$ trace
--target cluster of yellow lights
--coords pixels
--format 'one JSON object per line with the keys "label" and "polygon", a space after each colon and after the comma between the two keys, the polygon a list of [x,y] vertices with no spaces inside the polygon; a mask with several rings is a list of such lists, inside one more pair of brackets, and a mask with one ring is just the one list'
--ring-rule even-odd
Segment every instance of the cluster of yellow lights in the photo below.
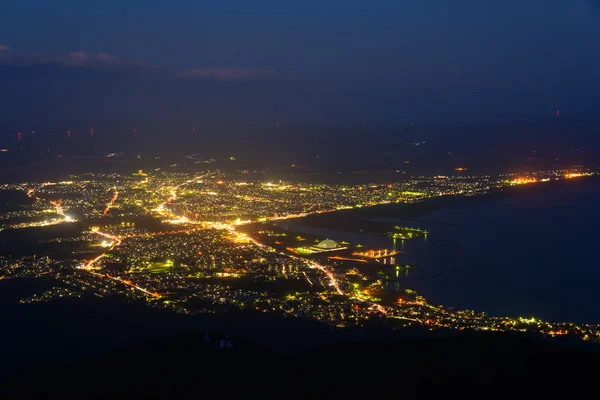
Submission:
{"label": "cluster of yellow lights", "polygon": [[353,255],[371,258],[379,258],[396,255],[398,252],[385,249],[383,250],[371,250],[363,252],[356,252],[352,253]]}
{"label": "cluster of yellow lights", "polygon": [[558,335],[567,335],[569,332],[566,330],[558,330],[556,331],[552,330],[548,332],[548,333],[553,336]]}
{"label": "cluster of yellow lights", "polygon": [[539,181],[535,178],[517,178],[509,182],[513,185],[525,184],[529,184],[538,182]]}
{"label": "cluster of yellow lights", "polygon": [[[154,211],[169,218],[165,221],[174,224],[184,224],[199,225],[204,228],[224,229],[228,231],[228,238],[236,243],[245,244],[252,244],[262,248],[270,248],[258,242],[248,235],[236,230],[236,226],[248,224],[251,220],[243,220],[239,217],[232,221],[222,222],[197,221],[184,216],[177,215],[166,207],[177,198],[178,190],[185,185],[196,182],[208,174],[191,179],[174,187],[166,186],[160,187],[168,197]],[[88,270],[94,276],[112,280],[127,285],[152,297],[161,297],[158,293],[150,291],[130,281],[118,277],[92,271],[102,268],[98,262],[108,254],[104,253],[77,268]],[[317,269],[327,276],[330,282],[330,286],[340,295],[346,294],[341,289],[334,273],[324,266],[315,261],[302,258],[303,263],[312,269]],[[120,245],[122,240],[138,235],[116,236],[100,231],[99,227],[95,226],[90,228],[91,232],[105,238],[100,245],[110,250]],[[312,214],[318,214],[341,209],[354,208],[350,206],[338,206],[330,210],[323,210],[294,214],[279,215],[257,218],[262,222],[279,220],[300,217]],[[393,256],[399,252],[385,249],[351,253],[352,255],[369,258],[379,258]],[[372,297],[368,289],[361,289],[359,284],[354,284],[354,291],[347,293],[351,297],[364,301],[380,301]],[[527,184],[547,181],[551,178],[539,179],[531,176],[527,176],[504,182],[514,185]],[[74,222],[72,217],[65,215],[61,200],[55,201],[47,201],[54,207],[54,211],[62,217],[59,221]],[[426,303],[423,299],[407,300],[399,298],[397,304],[423,306],[438,310],[440,309]],[[268,182],[263,184],[263,188],[270,190],[288,190],[294,186],[282,183],[276,184]],[[114,207],[119,195],[115,187],[113,197],[106,206],[104,214]],[[295,249],[288,247],[289,251],[298,254],[308,254],[314,252],[309,248],[300,247]],[[593,174],[589,173],[570,172],[563,175],[565,179],[575,178]],[[405,191],[401,194],[416,197],[430,196],[427,192]],[[520,318],[512,323],[541,324],[534,318]],[[238,272],[219,272],[214,276],[231,277],[241,277]],[[368,309],[383,313],[387,313],[386,309],[378,304],[372,303]],[[252,196],[237,195],[237,197],[254,201],[264,201],[265,199]],[[549,335],[563,335],[569,332],[565,330],[551,330]],[[356,207],[370,206],[378,203],[356,204]],[[196,230],[200,228],[178,231],[171,231],[166,234]],[[417,229],[401,228],[405,231],[422,232]],[[429,324],[432,320],[421,321],[415,318],[414,321]],[[349,259],[337,256],[328,258],[344,260]],[[35,189],[29,189],[26,194],[33,195]],[[235,185],[242,186],[249,184],[243,181]],[[167,261],[167,265],[173,266],[173,261]],[[366,262],[362,259],[350,259],[355,261]],[[467,168],[456,168],[457,171],[463,171]],[[554,175],[553,179],[558,180],[560,175]],[[213,195],[219,195],[215,192],[204,192]],[[439,176],[435,177],[443,180],[446,176]],[[298,242],[306,239],[298,236]],[[216,184],[225,184],[220,179]],[[291,255],[292,258],[300,260],[301,258]],[[48,182],[44,186],[57,184]],[[69,181],[60,183],[73,184]],[[314,190],[303,188],[299,190]],[[388,196],[394,195],[391,191]],[[305,273],[308,282],[312,285]],[[411,236],[412,232],[406,233]],[[413,292],[406,290],[409,294]],[[368,187],[378,187],[372,185]]]}
{"label": "cluster of yellow lights", "polygon": [[574,178],[576,178],[584,176],[584,174],[580,173],[567,173],[565,176],[565,178],[569,179]]}
{"label": "cluster of yellow lights", "polygon": [[536,323],[541,322],[532,317],[533,318],[526,318],[520,317],[519,320],[520,322],[528,324]]}
{"label": "cluster of yellow lights", "polygon": [[166,222],[173,224],[181,224],[190,222],[190,221],[187,217],[183,216],[179,217],[181,218],[169,220]]}
{"label": "cluster of yellow lights", "polygon": [[[544,178],[540,180],[536,178],[532,177],[520,177],[508,182],[509,184],[513,185],[528,184],[540,182],[546,182],[551,180],[548,178]],[[566,179],[570,179],[582,177],[588,175],[583,173],[577,172],[571,172],[569,173],[564,174],[564,178]]]}

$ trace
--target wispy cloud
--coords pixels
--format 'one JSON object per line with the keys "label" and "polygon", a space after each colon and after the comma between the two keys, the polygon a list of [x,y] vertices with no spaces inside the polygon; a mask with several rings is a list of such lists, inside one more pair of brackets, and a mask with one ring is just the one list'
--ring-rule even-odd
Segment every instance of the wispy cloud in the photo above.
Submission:
{"label": "wispy cloud", "polygon": [[104,52],[96,54],[97,55],[90,54],[84,51],[70,52],[66,58],[59,58],[58,61],[68,65],[89,66],[116,66],[124,64],[120,60],[113,56]]}
{"label": "wispy cloud", "polygon": [[280,78],[280,77],[275,71],[268,69],[256,69],[234,68],[213,67],[209,68],[201,68],[188,70],[177,73],[178,78],[195,79],[209,79],[225,81],[250,80],[270,80]]}
{"label": "wispy cloud", "polygon": [[103,65],[120,65],[121,61],[115,57],[109,54],[105,53],[100,53],[96,55],[95,60],[97,62]]}
{"label": "wispy cloud", "polygon": [[0,64],[27,65],[33,65],[46,64],[70,67],[100,67],[123,66],[141,66],[140,62],[124,62],[109,54],[103,52],[96,54],[83,51],[74,51],[64,55],[49,54],[45,52],[29,52],[16,49],[12,49],[6,45],[0,45]]}
{"label": "wispy cloud", "polygon": [[89,56],[86,52],[82,51],[76,51],[78,52],[73,52],[69,53],[65,61],[66,61],[67,64],[84,65],[89,62]]}
{"label": "wispy cloud", "polygon": [[[30,66],[57,66],[57,67],[101,70],[117,70],[133,68],[139,71],[143,70],[147,72],[144,76],[163,77],[173,76],[171,72],[156,66],[136,60],[123,60],[105,52],[95,53],[82,50],[78,50],[63,54],[53,54],[45,52],[38,52],[24,51],[20,49],[14,49],[7,45],[0,45],[0,65],[29,67]],[[182,71],[175,74],[176,78],[195,80],[232,81],[257,81],[290,80],[300,79],[298,76],[283,75],[270,69],[263,69],[224,67],[211,67],[209,68],[199,68]]]}
{"label": "wispy cloud", "polygon": [[70,52],[67,57],[63,59],[58,59],[68,65],[87,66],[117,66],[123,64],[120,60],[113,56],[109,54],[103,52],[95,55],[91,55],[84,51]]}

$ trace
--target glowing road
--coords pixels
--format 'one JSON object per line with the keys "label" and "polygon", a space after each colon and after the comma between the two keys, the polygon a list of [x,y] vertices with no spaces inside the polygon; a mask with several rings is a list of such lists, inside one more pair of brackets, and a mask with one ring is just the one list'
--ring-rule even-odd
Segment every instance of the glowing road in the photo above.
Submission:
{"label": "glowing road", "polygon": [[49,201],[55,208],[58,215],[65,216],[64,211],[61,204],[62,202],[59,200],[55,201]]}
{"label": "glowing road", "polygon": [[148,290],[133,283],[131,281],[125,280],[119,277],[114,277],[108,274],[109,273],[104,274],[91,271],[86,271],[93,275],[100,278],[106,278],[125,285],[129,286],[150,296],[156,298],[162,297],[157,293],[148,291]]}
{"label": "glowing road", "polygon": [[[56,219],[52,219],[39,222],[32,222],[17,224],[10,227],[13,228],[24,228],[40,226],[46,226],[53,225],[65,222],[76,222],[78,221],[69,216],[65,215],[64,210],[62,206],[62,200],[58,200],[54,201],[42,198],[35,195],[35,188],[29,188],[26,193],[28,197],[32,197],[41,202],[46,201],[54,207],[57,214],[63,218]],[[47,183],[41,186],[49,185],[52,183]]]}
{"label": "glowing road", "polygon": [[176,214],[165,208],[168,204],[177,199],[177,190],[182,187],[202,179],[210,174],[210,172],[186,181],[176,186],[169,189],[169,197],[154,210],[160,213],[167,213],[171,215],[175,215]]}
{"label": "glowing road", "polygon": [[339,287],[338,283],[333,274],[329,271],[323,266],[311,260],[304,260],[306,259],[302,260],[310,267],[308,268],[317,269],[318,269],[328,276],[328,277],[330,281],[330,286],[331,286],[336,290],[338,294],[343,295],[345,294],[343,293]]}
{"label": "glowing road", "polygon": [[[107,234],[96,229],[93,229],[92,232],[96,234],[110,239],[112,243],[109,247],[109,251],[115,247],[120,245],[122,241],[121,238]],[[91,260],[84,265],[80,267],[80,269],[89,270],[96,269],[100,269],[93,267],[98,261],[104,257],[107,253],[106,252],[102,254]]]}
{"label": "glowing road", "polygon": [[113,197],[107,205],[103,213],[103,215],[105,215],[109,212],[110,208],[118,198],[119,192],[115,190]]}
{"label": "glowing road", "polygon": [[[237,243],[247,243],[273,252],[277,250],[259,242],[248,235],[236,230],[236,226],[252,222],[249,221],[220,222],[196,221],[179,215],[165,207],[177,199],[179,189],[184,186],[198,181],[208,176],[210,171],[173,187],[163,186],[156,191],[168,190],[168,195],[164,202],[160,203],[153,211],[172,217],[181,217],[179,219],[168,221],[170,222],[196,226],[192,228],[168,232],[156,232],[148,234],[137,234],[120,237],[95,229],[91,230],[95,234],[106,238],[111,241],[108,247],[109,251],[120,245],[124,239],[147,235],[155,236],[188,232],[203,229],[218,229],[228,231]],[[104,273],[94,272],[101,268],[98,264],[108,253],[104,252],[77,268],[84,270],[97,277],[109,279],[127,285],[152,297],[161,297],[156,293],[154,293],[127,280]],[[329,286],[333,288],[338,295],[345,295],[332,271],[315,261],[295,256],[285,253],[280,254],[298,260],[311,269],[317,269],[323,273],[329,282]],[[333,210],[268,217],[264,219],[272,221],[303,217],[310,214],[334,211]],[[103,212],[103,216],[107,214],[119,197],[119,193],[116,188],[113,195]],[[48,201],[55,207],[57,214],[66,217],[60,201]],[[375,310],[385,313],[385,308],[372,302],[372,306]],[[35,189],[31,189],[26,193],[30,196],[34,196]],[[313,284],[305,274],[309,284]]]}

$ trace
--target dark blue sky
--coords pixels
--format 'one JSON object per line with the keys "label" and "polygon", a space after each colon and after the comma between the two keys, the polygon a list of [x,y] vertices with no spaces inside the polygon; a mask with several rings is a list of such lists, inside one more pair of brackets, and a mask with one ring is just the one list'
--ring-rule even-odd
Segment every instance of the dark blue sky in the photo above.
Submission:
{"label": "dark blue sky", "polygon": [[567,114],[595,112],[600,86],[600,2],[588,0],[507,0],[492,3],[479,0],[381,1],[211,1],[81,1],[3,0],[0,11],[0,118],[11,119],[139,118],[158,113],[167,118],[191,118],[276,119],[302,121],[329,119],[436,120],[458,122],[531,118],[552,114],[557,107]]}

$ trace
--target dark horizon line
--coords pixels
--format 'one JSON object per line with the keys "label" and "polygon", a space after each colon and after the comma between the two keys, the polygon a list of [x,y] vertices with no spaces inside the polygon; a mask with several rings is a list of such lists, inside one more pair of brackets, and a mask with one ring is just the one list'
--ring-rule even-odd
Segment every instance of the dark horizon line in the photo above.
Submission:
{"label": "dark horizon line", "polygon": [[600,120],[600,112],[596,113],[589,112],[568,114],[561,111],[558,117],[555,113],[551,116],[540,115],[512,120],[478,121],[458,123],[448,122],[443,120],[415,118],[414,120],[392,121],[388,118],[370,119],[366,118],[360,119],[338,119],[334,118],[318,120],[289,120],[283,119],[275,120],[257,120],[253,119],[239,120],[227,120],[218,122],[204,118],[192,119],[193,118],[171,119],[150,118],[146,119],[110,119],[104,120],[100,119],[80,120],[52,120],[40,121],[4,120],[0,122],[0,130],[3,127],[20,125],[24,129],[36,129],[36,125],[72,125],[76,126],[89,125],[89,129],[94,129],[94,125],[100,126],[110,124],[131,124],[131,129],[136,128],[136,123],[141,125],[152,123],[181,125],[188,124],[192,127],[220,127],[245,126],[277,127],[277,123],[281,127],[287,126],[326,127],[337,126],[341,127],[368,126],[375,128],[391,129],[408,127],[421,128],[473,128],[505,126],[505,127],[544,123],[560,120],[566,120],[570,121],[586,119],[593,120]]}

